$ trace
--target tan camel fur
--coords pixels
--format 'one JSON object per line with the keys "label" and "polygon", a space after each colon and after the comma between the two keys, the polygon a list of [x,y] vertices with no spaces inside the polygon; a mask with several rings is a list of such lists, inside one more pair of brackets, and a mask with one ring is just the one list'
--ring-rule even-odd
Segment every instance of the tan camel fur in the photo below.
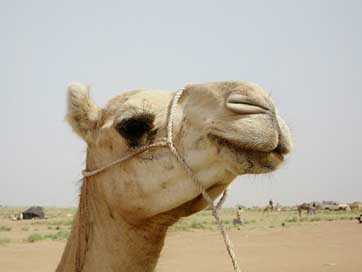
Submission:
{"label": "tan camel fur", "polygon": [[[84,178],[81,188],[79,206],[70,235],[57,271],[99,271],[103,272],[118,271],[154,271],[162,248],[167,229],[181,217],[193,214],[208,206],[188,176],[167,148],[160,147],[145,152],[129,160],[114,166],[94,176]],[[291,142],[289,130],[279,115],[270,97],[257,84],[241,81],[229,81],[212,83],[187,85],[177,106],[174,121],[174,144],[180,153],[212,198],[217,198],[238,175],[265,173],[275,170],[284,161],[284,155],[291,151]],[[123,93],[110,100],[103,108],[97,106],[90,97],[88,87],[79,83],[73,83],[68,88],[68,110],[66,118],[75,132],[87,142],[86,170],[93,170],[113,161],[134,149],[160,140],[166,136],[166,129],[169,106],[173,96],[173,92],[151,90],[134,90]]]}

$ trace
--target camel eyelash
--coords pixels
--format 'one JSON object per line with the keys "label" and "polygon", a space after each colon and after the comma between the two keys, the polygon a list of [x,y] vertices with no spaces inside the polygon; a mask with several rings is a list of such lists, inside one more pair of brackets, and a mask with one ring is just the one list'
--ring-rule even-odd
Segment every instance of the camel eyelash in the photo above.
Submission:
{"label": "camel eyelash", "polygon": [[155,119],[155,115],[148,113],[138,113],[131,117],[123,120],[114,127],[122,137],[126,139],[127,143],[132,147],[139,146],[144,135],[149,133],[153,131],[154,125],[153,123]]}

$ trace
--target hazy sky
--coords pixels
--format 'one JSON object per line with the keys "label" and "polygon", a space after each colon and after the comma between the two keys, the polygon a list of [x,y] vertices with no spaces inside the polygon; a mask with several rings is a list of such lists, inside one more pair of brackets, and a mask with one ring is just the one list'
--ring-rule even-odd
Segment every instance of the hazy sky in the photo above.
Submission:
{"label": "hazy sky", "polygon": [[86,147],[81,140],[71,133],[69,126],[64,122],[66,85],[70,81],[82,81],[91,85],[93,98],[101,105],[120,91],[138,87],[176,89],[190,83],[226,80],[250,80],[260,84],[271,93],[292,131],[295,147],[285,166],[279,171],[266,176],[243,176],[233,183],[227,205],[239,203],[248,205],[265,204],[270,199],[285,204],[316,200],[337,200],[341,201],[362,200],[362,15],[362,1],[184,1],[89,1],[1,1],[0,6],[0,94],[2,123],[0,137],[0,204],[63,206],[76,205],[80,174],[84,164]]}

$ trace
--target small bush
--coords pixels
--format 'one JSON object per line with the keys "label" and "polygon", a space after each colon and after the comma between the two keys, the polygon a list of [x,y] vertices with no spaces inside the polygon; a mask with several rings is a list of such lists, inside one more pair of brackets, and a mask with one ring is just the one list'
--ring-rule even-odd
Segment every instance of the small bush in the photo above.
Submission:
{"label": "small bush", "polygon": [[199,216],[207,217],[210,216],[211,212],[207,211],[203,211],[201,212],[200,212]]}
{"label": "small bush", "polygon": [[7,231],[11,231],[12,228],[10,227],[4,226],[0,226],[0,231],[5,231],[3,232]]}
{"label": "small bush", "polygon": [[27,227],[22,227],[21,230],[24,231],[28,231],[30,229]]}
{"label": "small bush", "polygon": [[346,215],[341,215],[339,218],[339,220],[352,220],[356,218],[354,216]]}
{"label": "small bush", "polygon": [[35,220],[30,223],[32,225],[43,225],[47,223],[46,220]]}
{"label": "small bush", "polygon": [[32,243],[33,242],[39,241],[44,239],[45,238],[41,235],[36,233],[34,234],[32,234],[28,236],[27,241]]}
{"label": "small bush", "polygon": [[10,243],[11,240],[8,238],[0,238],[0,245],[4,245]]}
{"label": "small bush", "polygon": [[205,229],[205,225],[204,224],[200,222],[194,222],[196,221],[192,222],[190,227],[192,228],[199,229]]}
{"label": "small bush", "polygon": [[171,229],[175,231],[185,231],[189,230],[189,227],[184,225],[176,224],[171,228]]}
{"label": "small bush", "polygon": [[59,226],[68,226],[72,225],[73,221],[73,219],[69,219],[65,220],[59,220],[51,222],[48,222],[48,225]]}
{"label": "small bush", "polygon": [[63,231],[58,231],[57,233],[53,234],[48,234],[44,236],[45,239],[52,240],[66,240],[68,238],[69,234],[69,232],[67,231],[61,230]]}
{"label": "small bush", "polygon": [[28,242],[34,242],[44,240],[66,240],[68,237],[70,232],[62,230],[54,234],[47,234],[43,235],[35,233],[36,234],[31,234],[27,239]]}
{"label": "small bush", "polygon": [[289,223],[293,223],[298,222],[298,218],[297,217],[293,217],[291,218],[287,218],[285,221]]}

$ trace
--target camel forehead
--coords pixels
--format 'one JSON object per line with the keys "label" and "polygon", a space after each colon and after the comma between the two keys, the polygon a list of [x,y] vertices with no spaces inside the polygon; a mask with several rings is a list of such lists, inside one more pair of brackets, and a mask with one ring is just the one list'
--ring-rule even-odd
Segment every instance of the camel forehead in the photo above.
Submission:
{"label": "camel forehead", "polygon": [[[162,113],[167,109],[175,92],[168,91],[143,89],[135,89],[130,91],[117,95],[108,102],[105,108],[106,115],[129,115],[140,112],[145,111],[156,113]],[[265,94],[264,90],[258,85],[252,82],[244,81],[223,81],[221,82],[214,82],[198,84],[188,84],[185,88],[190,96],[194,93],[198,96],[210,95],[211,94],[221,97],[225,94],[234,91],[238,91],[242,93],[254,92],[258,93],[263,97]]]}
{"label": "camel forehead", "polygon": [[199,89],[211,91],[218,92],[221,94],[226,92],[235,91],[239,91],[242,93],[247,93],[251,91],[256,92],[262,94],[266,93],[265,92],[261,86],[255,83],[247,81],[223,81],[219,82],[214,82],[199,84],[191,84],[186,87],[188,89],[201,90]]}
{"label": "camel forehead", "polygon": [[173,96],[173,92],[168,91],[152,90],[139,89],[135,89],[118,95],[110,100],[105,107],[105,111],[106,111],[108,115],[123,113],[129,113],[129,114],[142,112],[143,111],[154,112],[163,111],[168,108],[168,106]]}

